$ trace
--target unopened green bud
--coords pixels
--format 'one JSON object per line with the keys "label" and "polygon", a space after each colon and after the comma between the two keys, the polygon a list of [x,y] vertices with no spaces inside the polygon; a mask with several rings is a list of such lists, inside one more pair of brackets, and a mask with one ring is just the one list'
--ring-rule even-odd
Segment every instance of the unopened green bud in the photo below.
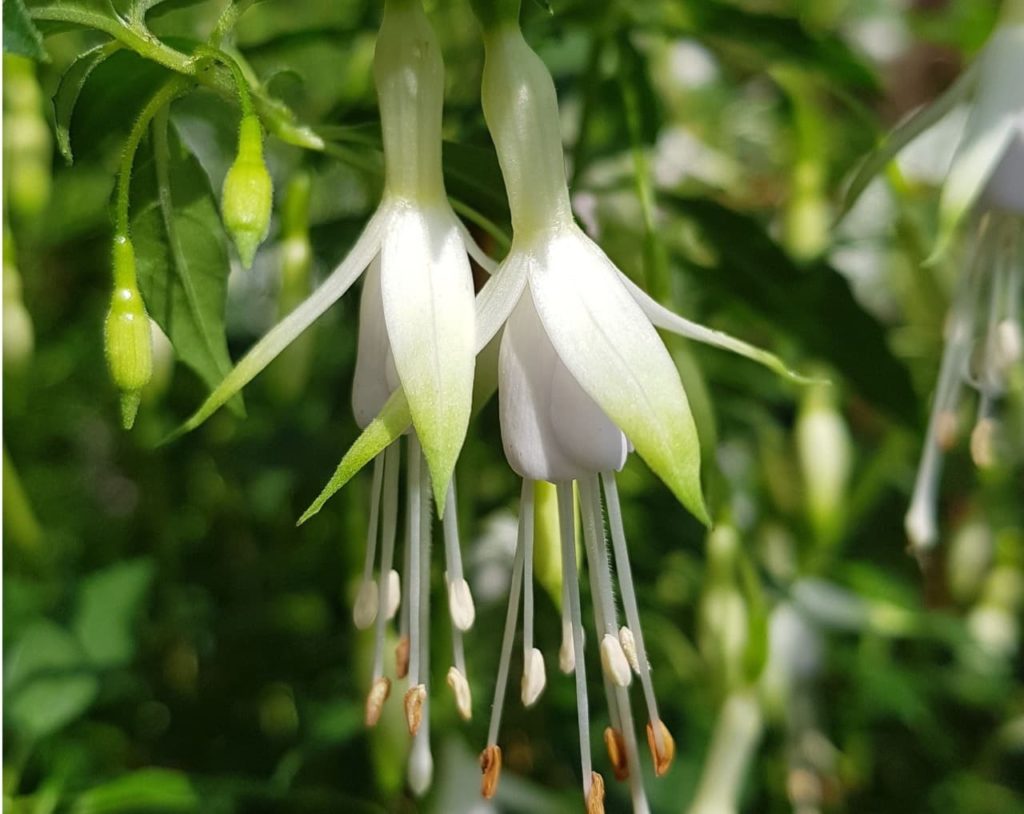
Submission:
{"label": "unopened green bud", "polygon": [[3,244],[3,359],[6,370],[18,371],[24,368],[32,354],[34,343],[34,333],[31,318],[22,300],[22,283],[16,264],[13,240],[5,224]]}
{"label": "unopened green bud", "polygon": [[806,512],[818,541],[827,544],[834,542],[841,531],[845,520],[848,485],[853,461],[852,444],[844,417],[836,404],[834,389],[826,385],[817,385],[806,389],[796,427],[796,444],[803,477]]}
{"label": "unopened green bud", "polygon": [[33,63],[25,58],[4,55],[4,104],[5,110],[3,136],[5,158],[4,167],[11,210],[19,216],[29,218],[39,215],[49,200],[51,184],[51,163],[52,141],[49,128],[43,113],[43,96],[38,84]]}
{"label": "unopened green bud", "polygon": [[240,127],[237,158],[226,174],[222,194],[222,214],[225,225],[235,243],[244,268],[251,267],[256,251],[267,235],[269,228],[273,195],[272,182],[264,160],[262,143],[263,133],[258,117],[251,114],[243,117]]}
{"label": "unopened green bud", "polygon": [[114,270],[115,286],[104,327],[105,353],[111,378],[121,392],[122,423],[125,429],[130,429],[134,422],[143,389],[151,378],[153,367],[152,344],[150,322],[140,293],[135,282],[135,257],[131,242],[125,236],[118,236],[114,242]]}

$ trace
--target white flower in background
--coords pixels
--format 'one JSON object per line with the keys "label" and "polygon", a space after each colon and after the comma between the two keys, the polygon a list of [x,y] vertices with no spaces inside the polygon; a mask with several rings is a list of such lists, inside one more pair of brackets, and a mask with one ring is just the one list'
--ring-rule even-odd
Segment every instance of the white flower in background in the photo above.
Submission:
{"label": "white flower in background", "polygon": [[975,62],[944,96],[899,127],[861,167],[850,186],[846,201],[853,202],[871,178],[903,147],[950,116],[961,115],[956,106],[967,102],[967,119],[942,185],[939,207],[940,228],[935,257],[945,255],[965,218],[971,217],[966,267],[959,276],[945,330],[945,346],[921,459],[905,525],[913,552],[924,562],[938,541],[938,491],[944,453],[957,439],[957,414],[965,386],[972,386],[979,394],[977,419],[971,437],[971,454],[978,467],[992,466],[996,461],[999,434],[998,405],[1009,389],[1019,389],[1024,383],[1020,310],[1024,272],[1024,24],[1024,0],[1006,0],[999,24]]}
{"label": "white flower in background", "polygon": [[[592,769],[586,675],[576,557],[574,485],[578,488],[596,631],[611,725],[603,735],[616,778],[629,781],[635,811],[647,811],[629,691],[633,672],[639,676],[646,707],[647,737],[657,775],[666,773],[674,753],[673,740],[659,717],[640,623],[614,475],[633,448],[701,521],[709,521],[701,493],[698,437],[679,375],[655,327],[735,351],[785,373],[777,358],[732,338],[690,322],[663,308],[625,277],[574,222],[566,182],[555,89],[548,70],[524,40],[518,25],[518,2],[475,3],[483,25],[486,54],[482,95],[485,117],[498,153],[509,198],[514,234],[510,252],[478,298],[478,314],[506,324],[500,347],[498,392],[503,445],[511,467],[523,478],[518,542],[488,742],[481,757],[484,796],[495,794],[502,763],[498,737],[521,593],[523,600],[523,674],[520,694],[525,705],[535,703],[546,682],[543,654],[533,646],[533,597],[534,481],[557,483],[562,550],[564,637],[559,663],[576,677],[583,791],[590,812],[603,810],[604,779]],[[603,535],[606,511],[612,539],[613,560]],[[620,627],[615,596],[620,593],[627,623]]]}
{"label": "white flower in background", "polygon": [[[376,646],[372,683],[366,706],[366,723],[375,725],[392,686],[383,669],[384,624],[402,608],[398,674],[410,681],[404,702],[409,728],[415,739],[409,769],[410,786],[419,795],[429,787],[432,771],[429,742],[428,668],[429,560],[432,519],[430,485],[438,505],[447,510],[444,525],[450,612],[453,628],[453,664],[448,677],[460,713],[468,719],[471,712],[461,635],[474,621],[473,601],[463,574],[455,521],[453,471],[469,422],[477,348],[472,277],[467,254],[494,268],[450,208],[444,188],[442,166],[443,61],[437,40],[418,0],[387,0],[373,62],[381,117],[385,172],[383,199],[346,258],[309,297],[253,347],[184,426],[186,431],[199,425],[243,387],[348,290],[366,269],[361,298],[357,360],[352,403],[359,425],[365,428],[390,400],[408,412],[413,432],[408,436],[404,564],[406,603],[400,604],[400,578],[393,566],[398,509],[400,440],[376,455],[365,566],[353,613],[358,628],[375,626]],[[379,536],[381,545],[379,580],[374,577]]]}

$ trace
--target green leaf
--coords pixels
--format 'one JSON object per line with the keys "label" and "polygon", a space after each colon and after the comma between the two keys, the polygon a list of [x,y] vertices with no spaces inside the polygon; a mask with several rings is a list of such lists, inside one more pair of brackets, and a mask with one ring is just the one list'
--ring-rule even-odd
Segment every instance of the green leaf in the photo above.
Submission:
{"label": "green leaf", "polygon": [[152,582],[154,571],[152,562],[146,558],[115,564],[91,575],[84,580],[79,591],[78,606],[72,626],[84,650],[94,665],[105,668],[123,666],[130,662],[135,652],[135,640],[133,626]]}
{"label": "green leaf", "polygon": [[[137,156],[132,188],[132,210],[131,235],[135,246],[140,288],[150,314],[171,340],[178,358],[193,369],[212,390],[231,369],[225,333],[224,313],[229,265],[226,242],[216,205],[206,175],[194,157],[185,151],[174,129],[155,126],[150,150]],[[228,402],[237,413],[243,413],[240,394]]]}
{"label": "green leaf", "polygon": [[63,75],[53,100],[58,148],[68,164],[73,164],[73,157],[70,138],[70,126],[73,113],[83,87],[95,68],[123,47],[120,43],[113,41],[98,46],[83,53],[70,65]]}
{"label": "green leaf", "polygon": [[666,205],[696,223],[718,258],[712,266],[702,268],[701,281],[724,302],[738,302],[799,343],[806,354],[831,363],[867,400],[892,417],[908,425],[915,425],[919,419],[917,397],[904,364],[893,355],[886,341],[886,331],[855,299],[845,278],[824,261],[800,268],[754,219],[709,200],[666,195],[661,198]]}
{"label": "green leaf", "polygon": [[119,150],[130,129],[136,114],[154,94],[173,75],[167,69],[126,49],[120,49],[95,65],[88,78],[79,89],[73,112],[66,123],[70,128],[69,139],[74,142],[75,161],[79,163],[92,160],[103,161],[109,150]]}
{"label": "green leaf", "polygon": [[48,61],[48,57],[42,43],[42,36],[34,24],[22,0],[4,0],[2,13],[3,31],[3,49],[5,53],[15,54],[39,61]]}
{"label": "green leaf", "polygon": [[301,525],[318,513],[326,502],[338,491],[364,466],[372,460],[405,432],[411,426],[411,416],[408,403],[402,390],[398,389],[391,396],[378,416],[369,424],[344,456],[330,480],[318,496],[300,518],[297,525]]}
{"label": "green leaf", "polygon": [[96,676],[91,673],[86,654],[73,636],[60,626],[48,620],[40,620],[27,629],[15,645],[8,659],[5,684],[5,715],[16,730],[26,737],[37,738],[56,732],[80,716],[92,703],[98,694],[99,686]]}
{"label": "green leaf", "polygon": [[131,812],[191,812],[200,810],[200,799],[187,775],[177,771],[159,768],[148,768],[129,773],[82,793],[71,807],[72,814],[116,814]]}

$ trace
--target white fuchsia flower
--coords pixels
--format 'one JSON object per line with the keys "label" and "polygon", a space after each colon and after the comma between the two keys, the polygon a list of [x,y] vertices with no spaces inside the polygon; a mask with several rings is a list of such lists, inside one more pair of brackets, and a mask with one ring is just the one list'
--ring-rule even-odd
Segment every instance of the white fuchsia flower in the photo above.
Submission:
{"label": "white fuchsia flower", "polygon": [[[453,665],[447,677],[460,713],[468,719],[472,711],[461,636],[474,622],[473,600],[463,573],[455,518],[453,471],[470,419],[477,342],[470,255],[489,270],[494,267],[455,215],[446,197],[442,169],[442,119],[444,68],[439,44],[418,0],[387,0],[373,60],[381,118],[385,176],[382,201],[345,259],[312,294],[253,347],[182,428],[187,431],[199,425],[263,369],[349,289],[364,271],[353,401],[357,422],[364,428],[394,411],[402,413],[402,428],[375,451],[371,509],[364,570],[352,615],[358,628],[375,627],[376,644],[372,682],[366,705],[366,724],[375,725],[391,689],[391,680],[384,675],[385,624],[401,609],[398,678],[409,677],[404,709],[414,742],[409,767],[410,786],[419,795],[429,787],[432,771],[429,738],[429,558],[432,521],[431,490],[443,516],[449,605],[453,629]],[[401,604],[401,581],[394,565],[401,459],[399,435],[412,425],[407,440],[404,566],[406,602]],[[380,542],[379,580],[373,576]],[[307,520],[323,501],[304,515]]]}
{"label": "white fuchsia flower", "polygon": [[945,330],[945,345],[922,454],[905,526],[913,551],[923,562],[939,539],[937,514],[938,492],[944,453],[957,438],[957,413],[966,384],[979,391],[978,416],[970,441],[974,463],[983,468],[995,462],[999,426],[997,405],[1009,389],[1024,386],[1020,308],[1024,282],[1024,42],[1024,0],[1006,0],[998,26],[974,63],[941,98],[897,128],[877,152],[867,159],[851,183],[846,200],[851,204],[871,179],[898,151],[967,102],[967,120],[942,186],[939,208],[939,237],[933,259],[945,255],[965,218],[971,221],[966,268],[959,276]]}
{"label": "white fuchsia flower", "polygon": [[[563,566],[563,641],[559,661],[567,672],[575,672],[583,790],[588,812],[603,810],[604,780],[592,767],[583,629],[575,552],[574,485],[578,489],[598,645],[611,725],[604,736],[616,778],[629,780],[634,810],[647,811],[629,691],[633,672],[639,676],[646,708],[648,742],[658,776],[669,770],[675,744],[659,716],[642,634],[614,474],[634,448],[698,520],[709,522],[701,490],[698,436],[679,375],[656,327],[745,355],[785,373],[777,357],[689,321],[660,306],[627,278],[574,222],[566,180],[555,89],[549,71],[525,41],[518,26],[518,2],[475,3],[484,28],[486,54],[482,95],[485,117],[498,153],[509,198],[514,234],[511,250],[478,298],[478,313],[506,322],[500,348],[498,386],[502,439],[508,462],[523,479],[518,543],[488,742],[481,758],[484,796],[495,793],[502,760],[498,737],[520,598],[522,593],[524,669],[520,692],[525,705],[535,702],[545,684],[543,656],[533,645],[533,509],[535,480],[557,483]],[[620,626],[615,600],[616,580],[628,624]],[[604,532],[605,512],[611,531],[613,558],[609,557]]]}

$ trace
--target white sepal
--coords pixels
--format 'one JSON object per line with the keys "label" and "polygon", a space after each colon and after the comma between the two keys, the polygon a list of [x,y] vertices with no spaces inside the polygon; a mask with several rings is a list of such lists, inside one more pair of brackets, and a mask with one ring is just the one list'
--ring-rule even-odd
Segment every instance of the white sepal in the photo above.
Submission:
{"label": "white sepal", "polygon": [[1013,138],[1019,113],[1024,107],[1024,84],[1021,67],[1024,50],[1024,24],[996,30],[980,58],[980,71],[976,93],[962,140],[959,144],[943,189],[940,204],[940,232],[936,255],[945,250],[962,218],[978,199]]}
{"label": "white sepal", "polygon": [[474,365],[474,294],[468,258],[453,214],[446,204],[423,207],[398,205],[381,250],[381,287],[385,319],[398,376],[409,404],[410,413],[431,472],[436,501],[440,507],[466,434],[471,408]]}
{"label": "white sepal", "polygon": [[259,373],[348,290],[377,254],[381,244],[381,236],[388,226],[389,212],[386,207],[381,207],[373,215],[348,254],[319,287],[260,340],[225,377],[209,396],[204,403],[180,428],[181,433],[197,427],[228,401]]}
{"label": "white sepal", "polygon": [[700,451],[696,429],[677,369],[653,326],[622,283],[620,273],[595,244],[574,225],[551,234],[535,249],[536,259],[529,266],[529,286],[541,322],[559,357],[582,388],[626,435],[641,456],[698,519],[709,522],[700,484]]}

